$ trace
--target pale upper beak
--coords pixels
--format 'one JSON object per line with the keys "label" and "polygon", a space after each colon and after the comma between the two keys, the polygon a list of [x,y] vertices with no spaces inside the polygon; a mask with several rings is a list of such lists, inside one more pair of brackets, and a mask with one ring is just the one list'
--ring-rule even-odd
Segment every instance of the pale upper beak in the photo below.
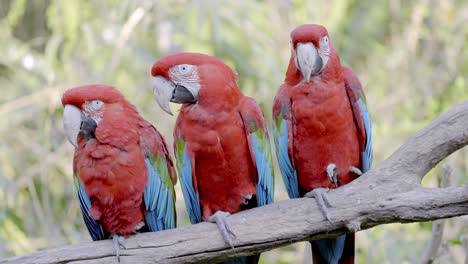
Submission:
{"label": "pale upper beak", "polygon": [[80,133],[85,139],[93,138],[96,136],[94,135],[97,125],[94,119],[90,117],[85,115],[80,109],[73,105],[65,105],[64,110],[64,115],[63,120],[66,137],[75,148],[78,148],[77,138]]}
{"label": "pale upper beak", "polygon": [[167,79],[161,76],[156,76],[153,80],[153,93],[157,102],[162,109],[166,112],[172,115],[173,114],[170,108],[170,102],[179,103],[192,103],[197,101],[197,91],[188,87],[183,86]]}
{"label": "pale upper beak", "polygon": [[77,148],[78,146],[77,141],[77,137],[80,129],[82,117],[83,113],[80,110],[80,109],[72,105],[65,105],[64,110],[63,122],[66,135],[67,138],[70,142],[73,145]]}
{"label": "pale upper beak", "polygon": [[321,71],[323,63],[322,59],[318,53],[317,49],[311,41],[306,43],[297,43],[296,49],[296,53],[295,62],[297,67],[301,72],[304,79],[308,84],[312,75],[316,75]]}

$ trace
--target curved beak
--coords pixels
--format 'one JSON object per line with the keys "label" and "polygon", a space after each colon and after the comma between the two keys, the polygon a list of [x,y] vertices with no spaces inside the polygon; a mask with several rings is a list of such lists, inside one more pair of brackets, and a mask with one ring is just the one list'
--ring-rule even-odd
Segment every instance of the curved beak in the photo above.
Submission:
{"label": "curved beak", "polygon": [[91,117],[87,116],[78,108],[72,105],[65,105],[64,110],[64,115],[63,119],[64,127],[66,133],[66,137],[75,148],[78,148],[78,136],[81,135],[83,139],[88,140],[86,139],[95,138],[95,131],[97,127],[96,121]]}
{"label": "curved beak", "polygon": [[78,135],[80,130],[83,114],[80,109],[72,105],[65,105],[64,110],[63,122],[66,135],[67,138],[73,146],[78,147],[77,140]]}
{"label": "curved beak", "polygon": [[323,63],[322,59],[319,55],[316,47],[310,42],[305,43],[298,43],[296,49],[296,53],[295,62],[297,67],[301,72],[305,81],[310,82],[311,75],[316,75],[321,71]]}
{"label": "curved beak", "polygon": [[156,76],[153,80],[153,93],[158,104],[164,111],[172,115],[173,114],[170,108],[170,102],[179,103],[191,103],[196,102],[197,98],[196,91],[190,91],[194,90],[186,87],[175,83],[161,76]]}

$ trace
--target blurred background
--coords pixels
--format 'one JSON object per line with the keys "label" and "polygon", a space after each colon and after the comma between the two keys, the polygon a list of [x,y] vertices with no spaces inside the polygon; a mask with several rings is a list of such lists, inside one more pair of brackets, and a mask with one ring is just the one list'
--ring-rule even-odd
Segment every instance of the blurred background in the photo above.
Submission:
{"label": "blurred background", "polygon": [[[282,83],[289,57],[289,32],[302,23],[320,23],[327,27],[343,63],[355,71],[363,84],[373,121],[374,145],[374,167],[386,158],[412,135],[442,113],[459,103],[468,100],[468,1],[404,0],[274,0],[254,1],[180,0],[154,1],[105,0],[63,1],[57,0],[0,0],[0,258],[30,253],[43,248],[78,243],[90,240],[82,219],[72,181],[72,147],[63,135],[61,96],[66,89],[83,84],[100,83],[110,84],[120,89],[142,114],[156,126],[171,146],[175,118],[162,112],[153,100],[150,88],[150,68],[156,60],[169,53],[180,51],[191,51],[211,54],[221,58],[238,72],[240,85],[244,93],[257,99],[271,122],[271,104],[278,87]],[[431,222],[385,225],[357,233],[357,263],[418,263],[431,235]],[[447,219],[441,246],[436,255],[436,263],[464,263],[468,239],[468,217]],[[304,253],[306,242],[292,245],[262,254],[262,263],[309,263],[311,257]],[[450,184],[459,185],[468,182],[468,147],[448,157],[453,171]],[[180,188],[177,184],[177,209],[179,226],[189,224]],[[431,187],[439,186],[440,164],[424,178],[423,185]],[[277,183],[275,197],[276,201],[288,198],[276,163]]]}

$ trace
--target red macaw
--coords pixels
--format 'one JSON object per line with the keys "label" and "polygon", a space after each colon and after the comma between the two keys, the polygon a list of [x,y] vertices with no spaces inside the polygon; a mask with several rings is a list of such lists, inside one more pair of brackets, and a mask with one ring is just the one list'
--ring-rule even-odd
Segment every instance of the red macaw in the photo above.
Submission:
{"label": "red macaw", "polygon": [[75,184],[85,224],[93,240],[100,240],[112,237],[117,257],[119,259],[119,246],[125,247],[123,237],[136,232],[156,231],[175,228],[176,222],[174,185],[177,179],[164,139],[153,126],[139,115],[135,107],[127,101],[121,93],[113,87],[102,85],[91,85],[73,88],[65,92],[62,98],[64,109],[64,125],[67,137],[75,147],[73,166]]}
{"label": "red macaw", "polygon": [[[254,99],[243,95],[238,86],[235,72],[217,58],[203,54],[191,53],[180,53],[165,57],[155,63],[151,70],[155,80],[153,86],[156,99],[162,109],[171,114],[168,102],[183,103],[178,117],[174,133],[174,145],[177,161],[177,166],[187,208],[192,224],[204,221],[216,222],[226,242],[233,248],[232,236],[234,235],[226,219],[228,215],[245,209],[272,203],[273,199],[274,183],[270,144],[262,110]],[[259,260],[257,256],[249,259],[250,263],[255,263]]]}
{"label": "red macaw", "polygon": [[[330,206],[325,192],[330,188],[335,188],[348,183],[370,169],[372,161],[371,124],[363,91],[360,82],[350,69],[342,66],[326,29],[320,25],[307,24],[297,27],[291,34],[291,56],[284,83],[280,88],[275,98],[273,108],[273,117],[275,121],[275,139],[278,160],[286,187],[290,198],[307,197],[315,197],[327,220],[331,222],[326,205]],[[313,254],[314,263],[354,263],[354,234],[346,234],[333,239],[325,239],[311,242]]]}

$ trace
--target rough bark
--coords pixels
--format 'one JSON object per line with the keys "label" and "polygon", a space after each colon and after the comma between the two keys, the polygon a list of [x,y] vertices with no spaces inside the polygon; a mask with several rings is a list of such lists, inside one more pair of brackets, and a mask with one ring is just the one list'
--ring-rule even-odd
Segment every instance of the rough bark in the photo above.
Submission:
{"label": "rough bark", "polygon": [[[244,255],[250,255],[299,241],[332,237],[345,233],[370,228],[377,225],[398,222],[403,223],[441,219],[468,214],[468,186],[440,188],[425,188],[419,183],[426,173],[448,155],[468,144],[468,102],[464,102],[449,111],[418,132],[386,160],[350,184],[329,192],[329,196],[332,206],[329,213],[334,223],[328,223],[323,217],[313,200],[308,198],[280,201],[270,205],[246,211],[230,216],[229,220],[237,237],[234,250],[225,244],[215,224],[203,223],[160,232],[135,235],[127,239],[127,250],[121,251],[121,263],[177,263],[214,262]],[[43,250],[29,255],[1,260],[0,264],[15,263],[116,263],[111,240]]]}
{"label": "rough bark", "polygon": [[[432,224],[432,233],[427,245],[420,263],[423,264],[431,264],[437,257],[439,253],[439,249],[442,242],[443,235],[446,219],[441,219],[439,220],[435,220]],[[453,168],[448,159],[444,163],[441,170],[440,180],[440,187],[446,188],[451,186],[451,177],[453,170]]]}

